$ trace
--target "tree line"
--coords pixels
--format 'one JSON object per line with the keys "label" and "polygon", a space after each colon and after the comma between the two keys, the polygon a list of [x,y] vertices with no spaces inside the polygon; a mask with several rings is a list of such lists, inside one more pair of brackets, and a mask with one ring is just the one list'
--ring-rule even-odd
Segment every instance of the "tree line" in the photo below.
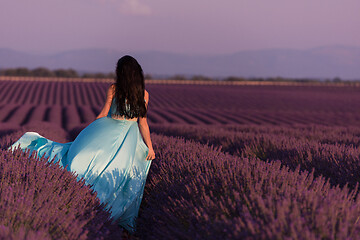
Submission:
{"label": "tree line", "polygon": [[0,69],[0,76],[19,76],[40,77],[49,77],[70,78],[115,78],[115,74],[113,73],[100,73],[102,72],[94,73],[86,73],[80,74],[75,70],[70,68],[68,69],[59,69],[51,70],[43,67],[39,67],[34,69],[30,69],[22,67],[18,67],[20,68],[14,68]]}
{"label": "tree line", "polygon": [[[34,69],[30,69],[23,67],[15,68],[0,69],[0,76],[18,76],[41,77],[48,77],[71,78],[108,78],[113,79],[116,77],[114,72],[106,73],[99,72],[93,73],[86,73],[80,74],[75,70],[71,68],[67,69],[59,69],[51,70],[47,68],[43,67],[39,67]],[[188,80],[203,81],[215,81],[219,80],[224,81],[263,81],[282,82],[286,82],[290,81],[294,82],[318,82],[321,80],[313,79],[301,78],[295,79],[278,77],[274,77],[262,78],[263,77],[248,78],[233,76],[224,77],[222,78],[210,77],[202,75],[188,75],[176,74],[169,76],[163,76],[161,77],[157,76],[156,79]],[[337,77],[331,79],[324,79],[321,81],[328,82],[345,82],[341,78]],[[145,79],[153,79],[153,76],[150,74],[145,74]]]}

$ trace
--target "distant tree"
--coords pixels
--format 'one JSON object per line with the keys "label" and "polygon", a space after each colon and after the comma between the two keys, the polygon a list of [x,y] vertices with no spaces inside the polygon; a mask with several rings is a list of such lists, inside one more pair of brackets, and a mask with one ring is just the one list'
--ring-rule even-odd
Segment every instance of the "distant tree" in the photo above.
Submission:
{"label": "distant tree", "polygon": [[[76,78],[80,77],[80,76],[76,70],[70,68],[68,69],[60,69],[50,70],[44,67],[40,67],[30,70],[26,68],[22,67],[18,68],[16,68],[0,69],[0,75],[5,76],[24,76],[45,77],[50,77],[71,78]],[[113,79],[115,78],[115,74],[114,72],[106,73],[98,72],[96,73],[85,73],[81,75],[81,77],[86,78],[106,78]]]}
{"label": "distant tree", "polygon": [[100,73],[95,73],[94,76],[96,78],[106,78],[106,74],[102,73],[98,72]]}
{"label": "distant tree", "polygon": [[16,70],[14,69],[4,69],[3,72],[5,76],[16,76]]}
{"label": "distant tree", "polygon": [[181,74],[177,74],[172,76],[171,75],[170,79],[177,80],[187,80],[186,76]]}
{"label": "distant tree", "polygon": [[73,69],[57,69],[53,71],[56,77],[75,78],[79,77],[78,73]]}
{"label": "distant tree", "polygon": [[340,77],[336,77],[332,79],[332,82],[337,83],[342,82],[342,79]]}
{"label": "distant tree", "polygon": [[245,81],[247,80],[241,77],[230,76],[224,79],[226,81]]}
{"label": "distant tree", "polygon": [[53,71],[56,77],[66,77],[67,75],[67,74],[66,70],[62,69],[57,69]]}
{"label": "distant tree", "polygon": [[115,78],[115,74],[113,73],[106,73],[108,74],[99,72],[97,73],[85,73],[81,76],[84,78],[106,78],[113,79]]}
{"label": "distant tree", "polygon": [[106,76],[106,78],[113,79],[117,78],[116,77],[115,73],[111,72],[112,73],[108,73]]}
{"label": "distant tree", "polygon": [[206,76],[200,75],[195,75],[193,76],[192,76],[191,80],[195,80],[196,81],[197,80],[208,81],[215,80],[211,78]]}
{"label": "distant tree", "polygon": [[27,76],[31,75],[31,71],[30,73],[29,69],[21,67],[22,68],[16,68],[15,71],[15,75],[18,76]]}
{"label": "distant tree", "polygon": [[290,80],[291,79],[286,79],[282,77],[277,77],[273,79],[275,80],[273,81],[280,82],[285,82]]}
{"label": "distant tree", "polygon": [[282,77],[270,77],[266,79],[267,81],[278,82],[283,82],[290,81],[290,79],[286,79]]}
{"label": "distant tree", "polygon": [[31,69],[31,74],[32,76],[45,77],[51,77],[55,76],[54,72],[49,70],[49,69],[42,67],[38,67],[40,68],[36,68],[32,70]]}
{"label": "distant tree", "polygon": [[[298,78],[300,79],[295,79],[296,82],[301,82],[305,83],[310,82],[320,82],[318,80],[314,79],[302,78]],[[326,80],[325,81],[326,83]]]}
{"label": "distant tree", "polygon": [[68,75],[68,77],[75,78],[79,77],[79,76],[76,70],[69,68],[71,69],[68,69],[66,70]]}
{"label": "distant tree", "polygon": [[85,73],[80,76],[83,78],[93,78],[93,75],[89,73]]}
{"label": "distant tree", "polygon": [[267,80],[261,77],[253,77],[245,80],[254,81],[263,81]]}
{"label": "distant tree", "polygon": [[1,70],[1,71],[0,75],[11,76],[28,76],[30,75],[30,71],[26,68],[20,67],[22,68],[18,68],[12,69],[13,68],[7,69],[5,69]]}
{"label": "distant tree", "polygon": [[144,75],[144,78],[150,80],[148,79],[152,79],[152,75],[147,73],[147,74]]}

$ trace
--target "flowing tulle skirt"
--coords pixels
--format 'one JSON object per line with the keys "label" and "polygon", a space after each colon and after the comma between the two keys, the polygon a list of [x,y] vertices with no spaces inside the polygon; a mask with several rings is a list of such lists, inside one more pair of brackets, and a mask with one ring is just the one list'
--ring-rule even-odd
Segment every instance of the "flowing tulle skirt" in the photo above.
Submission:
{"label": "flowing tulle skirt", "polygon": [[135,227],[135,221],[137,217],[143,193],[147,175],[152,161],[146,160],[148,149],[140,134],[137,122],[124,120],[118,120],[108,117],[104,117],[94,121],[82,131],[73,142],[64,143],[60,143],[49,140],[34,132],[27,132],[16,142],[9,148],[13,149],[18,146],[24,150],[28,149],[32,154],[35,150],[40,157],[44,156],[53,159],[68,170],[78,173],[78,179],[84,178],[87,184],[92,185],[102,203],[107,203],[107,207],[111,209],[111,215],[118,223],[129,231],[133,231]]}

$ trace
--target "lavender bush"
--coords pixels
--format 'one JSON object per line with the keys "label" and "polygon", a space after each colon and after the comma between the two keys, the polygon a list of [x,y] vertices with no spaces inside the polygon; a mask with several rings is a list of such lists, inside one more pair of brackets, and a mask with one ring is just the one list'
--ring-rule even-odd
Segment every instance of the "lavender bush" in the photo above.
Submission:
{"label": "lavender bush", "polygon": [[36,231],[29,229],[24,228],[26,227],[19,227],[19,229],[15,232],[10,228],[6,226],[2,225],[0,225],[0,239],[9,240],[50,240],[51,238],[48,233],[49,232],[43,231]]}
{"label": "lavender bush", "polygon": [[249,126],[208,126],[170,125],[152,125],[152,130],[159,133],[171,136],[179,136],[219,147],[224,151],[242,157],[255,157],[261,160],[268,161],[280,160],[282,164],[294,170],[299,166],[301,170],[311,171],[314,169],[315,176],[323,176],[330,179],[330,184],[343,186],[346,184],[353,188],[360,182],[360,151],[359,144],[360,128],[352,127],[351,128],[339,127],[310,126],[304,127],[287,127]]}
{"label": "lavender bush", "polygon": [[[122,235],[121,229],[116,224],[111,222],[109,214],[100,203],[96,195],[90,187],[85,185],[83,180],[77,182],[76,175],[65,170],[57,164],[43,158],[39,159],[35,156],[30,157],[21,150],[17,150],[13,153],[4,149],[0,149],[0,216],[0,238],[13,239],[111,239],[120,239]],[[2,138],[2,147],[8,147],[8,142],[17,137],[20,133],[12,133],[14,134]]]}
{"label": "lavender bush", "polygon": [[252,158],[240,158],[225,154],[219,150],[190,141],[162,136],[153,135],[154,143],[156,150],[159,155],[157,160],[153,162],[145,190],[144,200],[138,221],[140,239],[166,239],[170,237],[176,239],[318,239],[357,239],[360,233],[360,199],[355,197],[357,186],[353,192],[346,188],[333,187],[322,177],[314,178],[313,174],[306,171],[300,172],[298,167],[295,171],[291,171],[286,167],[281,167],[279,160],[268,163]]}

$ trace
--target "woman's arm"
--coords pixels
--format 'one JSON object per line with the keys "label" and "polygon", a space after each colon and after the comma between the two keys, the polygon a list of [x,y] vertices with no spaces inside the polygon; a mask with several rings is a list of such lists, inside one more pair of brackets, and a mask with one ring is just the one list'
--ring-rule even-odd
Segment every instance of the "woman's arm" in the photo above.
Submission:
{"label": "woman's arm", "polygon": [[107,92],[107,94],[104,106],[100,113],[99,114],[96,118],[97,119],[104,117],[106,117],[110,109],[115,89],[115,85],[113,83],[109,88]]}
{"label": "woman's arm", "polygon": [[[153,149],[152,142],[150,136],[150,132],[146,117],[140,117],[139,120],[139,129],[146,145],[148,146],[149,150],[149,151],[148,155],[146,159],[148,160],[152,160],[155,159],[155,153]],[[146,108],[147,108],[149,100],[149,95],[147,91],[145,89],[145,97],[144,95],[146,102]]]}

